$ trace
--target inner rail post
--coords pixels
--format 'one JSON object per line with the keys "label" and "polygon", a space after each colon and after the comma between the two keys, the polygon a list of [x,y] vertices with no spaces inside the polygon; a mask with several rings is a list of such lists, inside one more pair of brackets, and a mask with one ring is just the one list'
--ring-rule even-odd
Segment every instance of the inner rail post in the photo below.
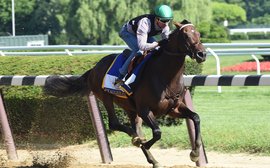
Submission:
{"label": "inner rail post", "polygon": [[113,159],[111,151],[109,144],[108,138],[104,127],[104,123],[101,116],[100,112],[98,108],[97,101],[95,97],[91,91],[87,99],[88,101],[88,106],[91,118],[92,124],[94,127],[97,138],[99,148],[103,164],[104,163],[110,163],[114,160]]}
{"label": "inner rail post", "polygon": [[[217,75],[220,75],[221,74],[220,65],[220,60],[218,56],[211,48],[207,48],[208,51],[215,57],[216,61],[216,67]],[[221,86],[218,86],[218,93],[219,93],[223,92],[221,90]]]}
{"label": "inner rail post", "polygon": [[257,75],[258,75],[262,74],[260,72],[260,63],[258,58],[253,54],[251,55],[256,62],[257,68]]}
{"label": "inner rail post", "polygon": [[18,157],[15,145],[12,134],[8,121],[4,105],[2,95],[2,90],[0,90],[0,121],[2,129],[2,132],[6,147],[7,155],[8,155],[8,159],[13,160],[17,160],[18,158]]}

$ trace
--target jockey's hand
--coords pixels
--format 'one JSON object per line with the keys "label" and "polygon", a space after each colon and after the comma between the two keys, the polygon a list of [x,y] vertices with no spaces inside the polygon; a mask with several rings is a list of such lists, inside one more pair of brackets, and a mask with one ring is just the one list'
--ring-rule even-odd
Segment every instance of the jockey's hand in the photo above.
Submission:
{"label": "jockey's hand", "polygon": [[163,46],[167,44],[169,41],[168,39],[163,39],[159,41],[158,44],[159,46]]}

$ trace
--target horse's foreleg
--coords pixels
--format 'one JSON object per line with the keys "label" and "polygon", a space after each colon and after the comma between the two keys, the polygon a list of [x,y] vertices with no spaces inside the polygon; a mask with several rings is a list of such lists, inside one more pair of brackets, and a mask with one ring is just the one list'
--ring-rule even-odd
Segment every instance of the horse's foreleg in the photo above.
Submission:
{"label": "horse's foreleg", "polygon": [[188,108],[186,106],[184,103],[180,103],[178,107],[173,111],[172,111],[168,114],[176,118],[187,118],[192,120],[194,124],[195,132],[195,141],[194,150],[193,148],[190,154],[191,160],[195,162],[198,160],[199,156],[199,150],[202,142],[201,141],[200,124],[200,118],[198,114],[192,111]]}
{"label": "horse's foreleg", "polygon": [[147,159],[148,162],[153,165],[154,168],[158,168],[162,166],[156,161],[152,155],[149,150],[152,145],[161,138],[161,131],[152,112],[148,110],[142,110],[141,117],[146,124],[152,129],[153,137],[153,138],[146,142],[142,142],[141,147],[142,150]]}
{"label": "horse's foreleg", "polygon": [[162,166],[155,160],[155,159],[148,149],[144,149],[146,148],[143,146],[141,146],[141,148],[143,152],[146,157],[148,162],[149,162],[151,165],[152,163],[154,168],[158,168]]}
{"label": "horse's foreleg", "polygon": [[195,148],[191,151],[190,156],[191,160],[194,162],[198,161],[199,157],[199,153],[202,142],[201,143],[200,127],[200,119],[198,114],[193,112],[189,115],[189,119],[191,119],[193,121],[195,130],[195,146],[194,146]]}

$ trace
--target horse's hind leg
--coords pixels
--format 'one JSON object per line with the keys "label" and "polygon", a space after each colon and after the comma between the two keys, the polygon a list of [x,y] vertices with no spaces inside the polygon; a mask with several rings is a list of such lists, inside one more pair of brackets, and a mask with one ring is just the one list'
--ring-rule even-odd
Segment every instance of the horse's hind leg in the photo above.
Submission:
{"label": "horse's hind leg", "polygon": [[113,101],[111,96],[104,96],[107,97],[103,99],[103,103],[105,108],[106,108],[108,115],[109,123],[109,127],[111,130],[115,130],[127,133],[129,136],[133,136],[136,135],[136,132],[131,128],[124,125],[120,123],[115,113],[115,111]]}
{"label": "horse's hind leg", "polygon": [[130,122],[133,129],[134,130],[135,130],[137,134],[136,135],[132,137],[132,144],[137,147],[141,147],[140,146],[145,140],[145,139],[142,129],[142,119],[134,112],[129,112],[128,115],[129,113]]}
{"label": "horse's hind leg", "polygon": [[138,116],[137,115],[135,119],[134,122],[135,120],[135,125],[134,129],[135,129],[137,134],[138,134],[139,137],[143,139],[144,138],[144,134],[142,130],[142,122],[143,120]]}

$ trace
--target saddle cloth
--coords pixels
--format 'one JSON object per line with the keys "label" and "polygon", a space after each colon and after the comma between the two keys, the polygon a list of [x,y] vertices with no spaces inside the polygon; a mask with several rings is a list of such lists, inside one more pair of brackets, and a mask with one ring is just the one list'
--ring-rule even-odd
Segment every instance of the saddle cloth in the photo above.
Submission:
{"label": "saddle cloth", "polygon": [[145,56],[143,60],[132,70],[130,74],[125,76],[124,81],[124,83],[119,86],[115,86],[115,80],[118,78],[119,74],[119,70],[124,63],[130,54],[131,50],[125,49],[121,54],[117,55],[111,65],[108,69],[103,79],[102,88],[106,91],[119,97],[124,98],[128,98],[133,92],[137,84],[136,82],[139,74],[147,61],[151,57],[152,53],[153,52],[151,52]]}

